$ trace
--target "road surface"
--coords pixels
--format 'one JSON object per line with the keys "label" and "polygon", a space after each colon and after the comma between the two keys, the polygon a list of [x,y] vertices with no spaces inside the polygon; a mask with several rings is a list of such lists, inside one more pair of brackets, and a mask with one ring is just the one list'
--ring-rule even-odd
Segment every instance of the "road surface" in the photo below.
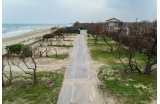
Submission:
{"label": "road surface", "polygon": [[103,104],[103,102],[101,98],[97,87],[97,83],[94,76],[89,64],[90,60],[89,54],[85,39],[83,38],[86,36],[82,35],[77,35],[75,44],[74,45],[71,55],[70,63],[69,64],[66,70],[65,74],[65,78],[63,84],[58,100],[57,104]]}

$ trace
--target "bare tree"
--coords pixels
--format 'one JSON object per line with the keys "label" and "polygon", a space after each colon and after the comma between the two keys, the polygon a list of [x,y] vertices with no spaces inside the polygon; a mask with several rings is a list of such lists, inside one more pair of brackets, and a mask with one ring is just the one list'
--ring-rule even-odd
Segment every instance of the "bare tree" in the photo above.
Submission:
{"label": "bare tree", "polygon": [[105,25],[100,25],[102,26],[101,29],[100,36],[102,39],[110,48],[111,53],[113,53],[113,47],[109,42],[110,40],[110,36],[109,27]]}
{"label": "bare tree", "polygon": [[[8,61],[8,57],[7,57],[4,55],[2,55],[2,87],[4,87],[5,86],[4,81],[4,76],[6,76],[4,72],[4,69],[7,65]],[[7,76],[7,78],[8,78],[8,77]]]}
{"label": "bare tree", "polygon": [[[129,37],[129,41],[130,41],[128,46],[127,47],[123,45],[118,45],[119,50],[118,51],[118,56],[115,56],[118,58],[125,68],[125,71],[128,71],[128,68],[131,72],[132,73],[135,69],[140,75],[142,73],[140,69],[138,68],[137,63],[135,58],[134,60],[134,58],[136,51],[134,50],[134,46],[136,38],[137,37]],[[127,63],[122,60],[122,54],[124,58],[124,54],[127,59]]]}
{"label": "bare tree", "polygon": [[[7,54],[2,56],[2,85],[4,88],[4,75],[6,79],[7,77],[8,82],[9,80],[9,85],[13,84],[12,83],[12,70],[10,69],[12,69],[10,65],[10,61],[11,55],[10,53]],[[9,66],[9,75],[5,74],[4,71],[5,66]]]}
{"label": "bare tree", "polygon": [[[150,49],[148,51],[147,56],[147,60],[144,59],[145,63],[146,63],[145,72],[147,74],[149,74],[153,71],[157,69],[158,68],[156,68],[152,70],[151,67],[157,63],[157,52],[156,54],[157,47],[156,49],[157,45],[157,21],[154,22],[152,28],[151,26],[148,34],[145,34],[145,35],[144,39],[148,41],[151,45]],[[152,61],[153,60],[155,61]]]}
{"label": "bare tree", "polygon": [[88,30],[89,34],[91,34],[93,36],[94,40],[94,44],[97,44],[98,42],[99,36],[100,38],[100,33],[102,30],[102,24],[100,23],[92,23],[88,25]]}
{"label": "bare tree", "polygon": [[[123,26],[119,28],[118,32],[117,41],[118,41],[117,44],[117,48],[116,52],[118,52],[118,56],[116,56],[120,61],[122,63],[126,70],[124,71],[126,71],[130,70],[131,72],[131,73],[135,70],[140,74],[142,73],[137,64],[137,62],[135,58],[134,58],[137,51],[138,50],[141,38],[141,35],[139,34],[139,30],[137,26],[138,25],[133,24],[129,26],[130,33],[128,34],[130,35],[126,35],[124,31],[126,29]],[[124,54],[127,59],[127,63],[125,62],[123,62],[122,58],[122,54],[124,58]]]}
{"label": "bare tree", "polygon": [[74,23],[73,26],[73,27],[78,28],[81,26],[79,22],[78,21]]}
{"label": "bare tree", "polygon": [[[33,76],[34,81],[34,85],[37,85],[37,73],[36,75],[37,65],[35,59],[38,55],[36,53],[37,48],[31,48],[30,46],[29,51],[30,49],[30,53],[29,57],[26,57],[25,58],[25,54],[21,54],[18,56],[20,61],[14,61],[14,58],[11,60],[12,64],[16,66],[22,70],[25,74],[29,74],[29,75]],[[33,70],[33,72],[29,72],[23,69],[25,68],[21,66],[20,65],[21,62],[25,65],[27,69],[29,69]],[[33,64],[33,65],[31,68],[26,61],[28,58],[30,58]]]}

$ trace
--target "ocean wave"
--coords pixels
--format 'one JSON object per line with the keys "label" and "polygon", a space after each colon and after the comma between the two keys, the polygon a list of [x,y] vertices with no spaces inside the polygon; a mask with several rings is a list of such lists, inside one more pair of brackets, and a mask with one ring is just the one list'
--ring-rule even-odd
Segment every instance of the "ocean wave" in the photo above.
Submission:
{"label": "ocean wave", "polygon": [[46,26],[48,27],[44,26],[24,26],[26,27],[23,26],[21,27],[8,27],[10,28],[6,27],[3,27],[2,30],[2,38],[4,38],[18,35],[28,32],[29,32],[36,29],[48,28],[52,26]]}
{"label": "ocean wave", "polygon": [[35,29],[26,29],[24,30],[20,30],[7,32],[2,34],[2,38],[10,37],[22,34],[28,32],[32,31],[33,30]]}
{"label": "ocean wave", "polygon": [[2,24],[2,38],[4,38],[18,35],[28,32],[33,31],[31,30],[46,28],[57,26],[61,26],[59,27],[63,26],[67,26],[69,24]]}

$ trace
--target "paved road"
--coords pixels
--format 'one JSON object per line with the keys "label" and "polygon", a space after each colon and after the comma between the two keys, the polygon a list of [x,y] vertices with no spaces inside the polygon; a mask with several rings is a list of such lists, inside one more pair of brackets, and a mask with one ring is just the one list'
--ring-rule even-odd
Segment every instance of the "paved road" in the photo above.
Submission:
{"label": "paved road", "polygon": [[60,104],[102,104],[100,102],[97,85],[91,70],[89,65],[90,59],[88,51],[84,37],[84,35],[77,35],[75,44],[74,45],[71,55],[71,59],[69,64],[66,70],[65,77],[62,88],[60,93],[59,98],[57,103]]}
{"label": "paved road", "polygon": [[91,78],[92,75],[91,74],[88,63],[89,61],[89,57],[87,47],[85,42],[84,37],[83,35],[78,35],[76,41],[76,42],[72,51],[71,58],[71,60],[67,68],[66,72],[66,76],[64,76],[68,79],[79,78]]}

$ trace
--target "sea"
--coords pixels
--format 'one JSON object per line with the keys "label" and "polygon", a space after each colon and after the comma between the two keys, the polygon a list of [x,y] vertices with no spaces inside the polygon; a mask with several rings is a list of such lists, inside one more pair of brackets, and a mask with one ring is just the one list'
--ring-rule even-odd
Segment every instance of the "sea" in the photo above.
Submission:
{"label": "sea", "polygon": [[10,37],[22,34],[28,32],[32,31],[32,30],[44,28],[55,27],[71,26],[73,25],[71,24],[2,24],[2,38]]}

